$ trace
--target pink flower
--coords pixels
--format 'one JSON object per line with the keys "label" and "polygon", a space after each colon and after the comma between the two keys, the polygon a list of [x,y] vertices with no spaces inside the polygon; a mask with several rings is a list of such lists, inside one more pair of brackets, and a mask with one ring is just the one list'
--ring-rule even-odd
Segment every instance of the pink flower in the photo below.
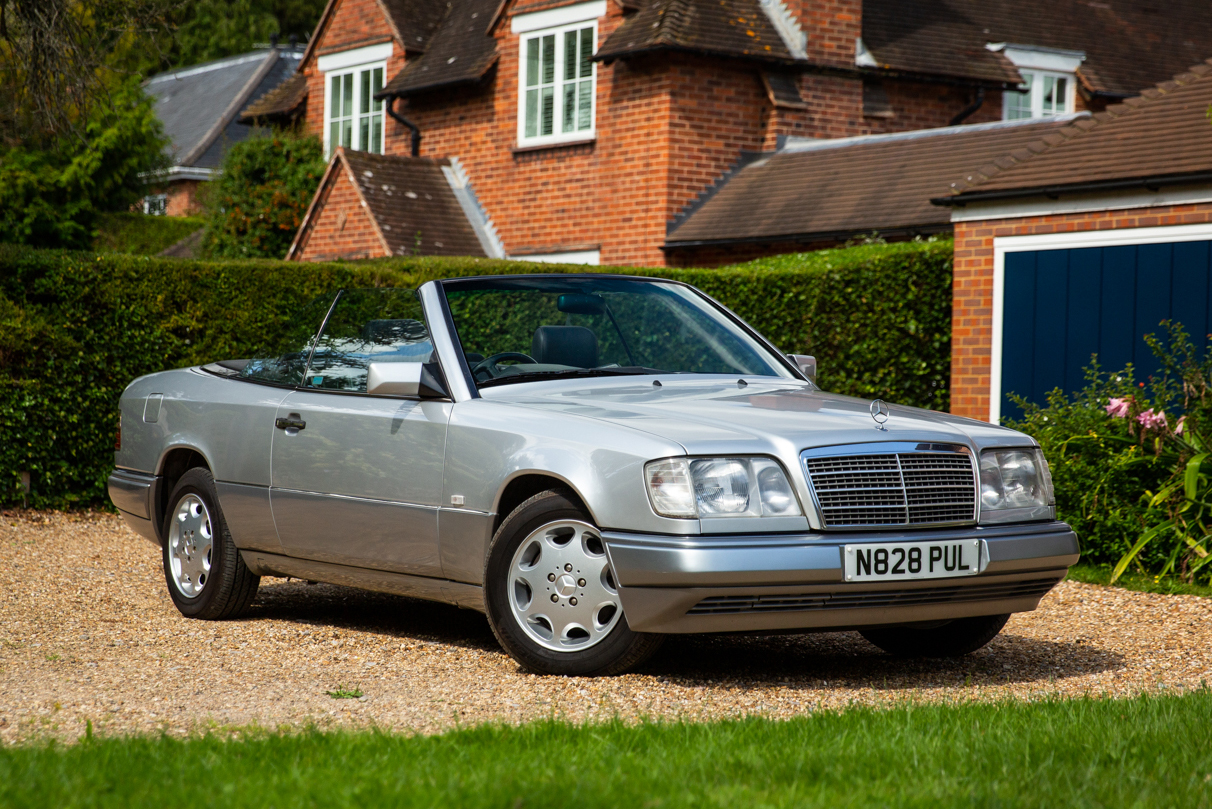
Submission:
{"label": "pink flower", "polygon": [[1166,416],[1164,412],[1156,412],[1151,408],[1139,414],[1137,421],[1146,429],[1165,429],[1167,425]]}
{"label": "pink flower", "polygon": [[1125,398],[1111,398],[1108,405],[1104,407],[1110,416],[1117,418],[1125,418],[1129,412],[1129,399]]}
{"label": "pink flower", "polygon": [[1180,436],[1182,435],[1185,428],[1185,416],[1182,416],[1178,421],[1174,431],[1175,435]]}

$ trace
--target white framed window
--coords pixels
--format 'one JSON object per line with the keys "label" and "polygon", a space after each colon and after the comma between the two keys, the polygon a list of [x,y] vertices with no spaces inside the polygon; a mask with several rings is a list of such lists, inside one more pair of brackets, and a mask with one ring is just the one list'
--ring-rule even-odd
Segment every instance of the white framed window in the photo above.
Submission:
{"label": "white framed window", "polygon": [[519,35],[519,81],[518,146],[540,145],[591,139],[595,136],[596,65],[591,59],[597,48],[597,18],[605,14],[605,3],[601,0],[514,17],[512,31]]}
{"label": "white framed window", "polygon": [[144,214],[149,215],[163,216],[167,214],[167,194],[152,194],[144,197],[143,202],[143,210]]}
{"label": "white framed window", "polygon": [[1007,91],[1003,94],[1004,112],[1003,119],[1008,120],[1044,117],[1065,114],[1074,111],[1074,77],[1070,75],[1020,69],[1024,82],[1019,91]]}
{"label": "white framed window", "polygon": [[1024,81],[1017,91],[1003,92],[1003,120],[1011,120],[1047,117],[1075,112],[1076,96],[1076,72],[1085,57],[1084,52],[1034,46],[994,43],[986,46],[990,50],[1001,53],[1017,68]]}
{"label": "white framed window", "polygon": [[387,43],[319,57],[318,66],[325,76],[325,120],[324,137],[325,153],[328,157],[339,145],[354,150],[383,154],[384,150],[386,113],[384,101],[373,98],[385,85],[386,61],[392,53],[392,43]]}

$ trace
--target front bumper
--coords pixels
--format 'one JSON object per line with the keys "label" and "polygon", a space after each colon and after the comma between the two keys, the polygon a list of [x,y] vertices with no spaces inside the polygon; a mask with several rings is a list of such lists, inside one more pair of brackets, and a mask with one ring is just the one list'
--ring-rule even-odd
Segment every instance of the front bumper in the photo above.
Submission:
{"label": "front bumper", "polygon": [[[679,537],[602,532],[630,628],[642,632],[683,633],[849,628],[930,621],[1032,610],[1080,557],[1077,537],[1065,522],[1050,522],[937,530],[783,535]],[[981,539],[987,561],[981,574],[959,578],[852,584],[843,581],[842,555],[844,546],[869,542]]]}

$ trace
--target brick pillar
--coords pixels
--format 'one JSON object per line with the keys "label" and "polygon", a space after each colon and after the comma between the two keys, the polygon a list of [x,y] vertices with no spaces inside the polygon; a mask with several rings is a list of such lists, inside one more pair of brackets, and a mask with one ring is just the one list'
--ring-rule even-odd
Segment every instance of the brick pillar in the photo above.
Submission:
{"label": "brick pillar", "polygon": [[783,0],[789,10],[796,15],[807,38],[806,50],[808,59],[818,64],[845,67],[853,67],[855,57],[855,40],[861,36],[862,16],[862,0]]}

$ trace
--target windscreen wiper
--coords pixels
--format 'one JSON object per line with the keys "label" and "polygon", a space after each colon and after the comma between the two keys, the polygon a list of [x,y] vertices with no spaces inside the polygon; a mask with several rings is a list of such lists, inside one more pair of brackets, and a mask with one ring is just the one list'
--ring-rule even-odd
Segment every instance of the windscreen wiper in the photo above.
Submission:
{"label": "windscreen wiper", "polygon": [[670,372],[659,369],[640,366],[617,366],[605,368],[573,369],[554,371],[540,371],[512,374],[495,378],[478,383],[479,387],[486,387],[501,384],[542,380],[553,380],[594,377],[665,374]]}

